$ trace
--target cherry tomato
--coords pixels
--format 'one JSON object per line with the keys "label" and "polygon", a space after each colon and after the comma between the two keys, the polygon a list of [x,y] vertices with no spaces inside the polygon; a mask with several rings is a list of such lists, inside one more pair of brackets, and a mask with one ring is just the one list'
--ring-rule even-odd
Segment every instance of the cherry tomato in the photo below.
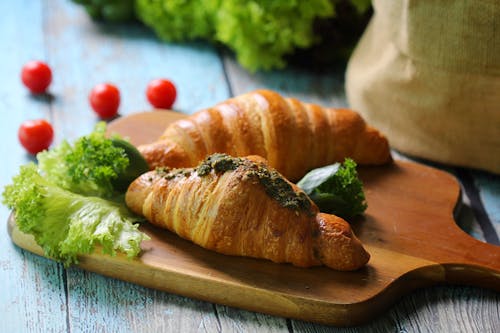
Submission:
{"label": "cherry tomato", "polygon": [[47,149],[51,144],[53,140],[54,132],[51,124],[45,120],[41,119],[36,120],[30,120],[23,122],[20,126],[18,130],[18,137],[21,144],[28,152],[32,154],[36,154],[41,151]]}
{"label": "cherry tomato", "polygon": [[23,66],[21,74],[21,79],[24,84],[32,93],[37,94],[43,93],[46,91],[52,80],[52,72],[50,68],[46,63],[39,61],[30,61]]}
{"label": "cherry tomato", "polygon": [[120,102],[120,94],[119,90],[115,85],[108,83],[102,83],[95,86],[91,91],[89,96],[89,100],[92,108],[99,117],[103,119],[107,119],[112,118],[117,115]]}
{"label": "cherry tomato", "polygon": [[177,92],[174,84],[170,80],[164,79],[155,79],[149,83],[147,87],[146,94],[148,100],[154,107],[159,108],[170,109],[174,103],[176,99]]}

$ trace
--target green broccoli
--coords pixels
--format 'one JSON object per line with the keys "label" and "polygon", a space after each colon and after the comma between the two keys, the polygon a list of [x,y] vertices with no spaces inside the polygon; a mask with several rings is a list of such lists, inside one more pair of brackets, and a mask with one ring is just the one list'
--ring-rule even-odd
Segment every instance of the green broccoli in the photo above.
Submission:
{"label": "green broccoli", "polygon": [[316,204],[322,212],[334,214],[344,218],[349,218],[363,213],[367,207],[362,183],[358,176],[356,169],[356,163],[351,159],[347,158],[343,163],[337,163],[320,168],[314,169],[304,176],[297,184]]}
{"label": "green broccoli", "polygon": [[5,187],[3,194],[3,203],[14,210],[16,223],[21,231],[33,235],[37,243],[41,246],[48,257],[62,261],[66,266],[78,262],[77,255],[90,253],[94,251],[96,245],[101,245],[104,253],[115,255],[117,251],[124,252],[130,257],[136,256],[140,251],[140,243],[148,237],[138,230],[138,219],[131,214],[122,203],[105,200],[97,197],[84,196],[70,192],[56,185],[40,174],[38,169],[34,162],[21,167],[18,175],[13,178],[13,183]]}

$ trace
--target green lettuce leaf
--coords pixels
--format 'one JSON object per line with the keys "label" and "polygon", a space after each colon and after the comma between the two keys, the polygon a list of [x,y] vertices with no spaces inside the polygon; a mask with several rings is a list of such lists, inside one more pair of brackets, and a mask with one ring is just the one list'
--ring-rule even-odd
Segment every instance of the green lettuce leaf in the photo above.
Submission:
{"label": "green lettuce leaf", "polygon": [[347,219],[360,214],[364,213],[367,207],[362,183],[358,176],[356,169],[356,163],[351,159],[347,159],[342,163],[337,163],[320,168],[315,169],[306,174],[297,184],[316,204],[322,212],[333,214]]}
{"label": "green lettuce leaf", "polygon": [[97,245],[101,246],[103,252],[112,255],[116,255],[117,251],[125,253],[130,257],[136,256],[141,250],[140,243],[149,237],[138,230],[139,218],[130,213],[123,202],[106,200],[98,197],[84,196],[68,191],[56,185],[40,174],[35,164],[31,163],[21,167],[18,175],[13,178],[13,183],[5,187],[3,194],[3,203],[14,210],[16,223],[21,231],[33,235],[36,241],[43,249],[46,256],[63,262],[66,266],[78,262],[78,255],[92,253]]}

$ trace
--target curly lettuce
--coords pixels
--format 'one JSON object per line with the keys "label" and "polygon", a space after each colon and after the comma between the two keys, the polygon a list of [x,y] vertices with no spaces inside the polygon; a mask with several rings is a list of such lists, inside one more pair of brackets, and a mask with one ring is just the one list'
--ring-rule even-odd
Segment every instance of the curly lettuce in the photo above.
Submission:
{"label": "curly lettuce", "polygon": [[216,34],[215,39],[227,46],[235,52],[238,62],[246,68],[253,71],[259,69],[268,70],[274,68],[283,68],[286,64],[284,57],[293,52],[297,48],[307,48],[319,41],[313,31],[313,23],[315,19],[334,16],[334,7],[331,1],[327,0],[295,1],[286,0],[268,1],[251,1],[235,0],[233,1],[222,1],[220,8],[216,14],[215,27]]}
{"label": "curly lettuce", "polygon": [[136,0],[136,13],[139,19],[147,26],[153,29],[159,38],[166,41],[187,41],[197,39],[205,39],[212,40],[215,32],[214,27],[214,19],[216,11],[222,0],[146,0]]}
{"label": "curly lettuce", "polygon": [[97,245],[101,246],[104,253],[114,255],[118,252],[122,252],[131,257],[137,256],[141,249],[139,244],[149,237],[138,230],[138,223],[139,219],[127,210],[124,204],[96,197],[85,196],[68,191],[56,185],[40,174],[39,170],[33,162],[21,167],[18,175],[13,178],[13,183],[5,187],[3,194],[3,203],[14,210],[16,223],[22,232],[33,235],[36,241],[42,248],[46,256],[61,261],[67,266],[78,262],[79,255],[92,253]]}
{"label": "curly lettuce", "polygon": [[112,22],[137,19],[153,30],[160,39],[170,42],[181,42],[201,39],[232,50],[241,65],[251,71],[283,68],[288,62],[329,63],[325,58],[345,59],[352,50],[353,45],[366,25],[371,2],[370,0],[312,0],[308,1],[290,0],[254,0],[250,1],[236,0],[72,0],[84,6],[90,16],[96,19]]}
{"label": "curly lettuce", "polygon": [[334,3],[329,0],[294,1],[284,0],[269,1],[261,0],[248,1],[238,0],[136,0],[136,15],[143,23],[149,27],[162,39],[168,41],[182,41],[198,39],[203,39],[226,47],[234,52],[238,61],[242,66],[251,71],[283,68],[286,64],[285,56],[291,53],[297,48],[306,48],[319,41],[313,30],[313,23],[315,19],[334,16]]}
{"label": "curly lettuce", "polygon": [[73,144],[63,141],[58,147],[37,154],[38,164],[30,163],[21,167],[19,174],[14,177],[11,184],[6,186],[2,194],[4,204],[14,211],[16,223],[21,231],[34,236],[35,240],[43,249],[46,256],[62,261],[66,266],[78,262],[78,255],[92,253],[98,244],[105,253],[113,255],[120,251],[131,257],[136,256],[140,251],[140,242],[149,238],[138,230],[138,224],[142,219],[135,216],[127,209],[124,200],[124,192],[130,182],[142,173],[148,170],[147,164],[137,150],[129,143],[118,138],[106,138],[106,124],[102,122],[97,124],[93,132],[76,140]]}

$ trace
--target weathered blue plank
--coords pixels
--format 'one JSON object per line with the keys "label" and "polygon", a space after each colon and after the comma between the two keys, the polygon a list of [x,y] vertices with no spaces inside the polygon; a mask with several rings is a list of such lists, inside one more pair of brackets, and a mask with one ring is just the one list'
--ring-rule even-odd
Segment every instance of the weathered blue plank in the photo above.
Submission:
{"label": "weathered blue plank", "polygon": [[[22,85],[20,79],[20,71],[23,64],[32,59],[45,59],[44,37],[42,28],[44,23],[43,2],[28,1],[0,1],[0,12],[5,14],[0,21],[0,38],[2,50],[0,65],[0,106],[2,117],[0,124],[0,134],[2,141],[0,152],[3,161],[0,174],[0,188],[2,192],[4,187],[18,171],[19,166],[31,160],[18,143],[17,130],[21,122],[27,119],[42,118],[50,119],[50,105],[42,98],[33,98]],[[67,328],[66,321],[66,302],[64,288],[64,270],[58,264],[16,248],[11,242],[7,233],[6,222],[10,212],[3,204],[0,208],[0,219],[3,223],[0,229],[0,280],[2,284],[0,295],[0,332],[65,332]],[[26,29],[27,24],[33,28]]]}
{"label": "weathered blue plank", "polygon": [[68,270],[68,287],[70,295],[70,303],[69,320],[72,331],[82,332],[187,332],[196,331],[197,326],[203,326],[208,333],[217,331],[218,322],[214,314],[212,304],[205,302],[197,301],[145,288],[129,283],[108,278],[92,273],[73,268]]}
{"label": "weathered blue plank", "polygon": [[290,97],[294,97],[304,101],[330,107],[347,107],[344,88],[343,75],[341,72],[334,73],[330,72],[319,74],[314,74],[307,71],[295,68],[290,68],[279,71],[267,72],[260,72],[253,74],[246,71],[230,57],[226,57],[224,61],[228,76],[234,95],[238,95],[256,89],[270,89]]}

